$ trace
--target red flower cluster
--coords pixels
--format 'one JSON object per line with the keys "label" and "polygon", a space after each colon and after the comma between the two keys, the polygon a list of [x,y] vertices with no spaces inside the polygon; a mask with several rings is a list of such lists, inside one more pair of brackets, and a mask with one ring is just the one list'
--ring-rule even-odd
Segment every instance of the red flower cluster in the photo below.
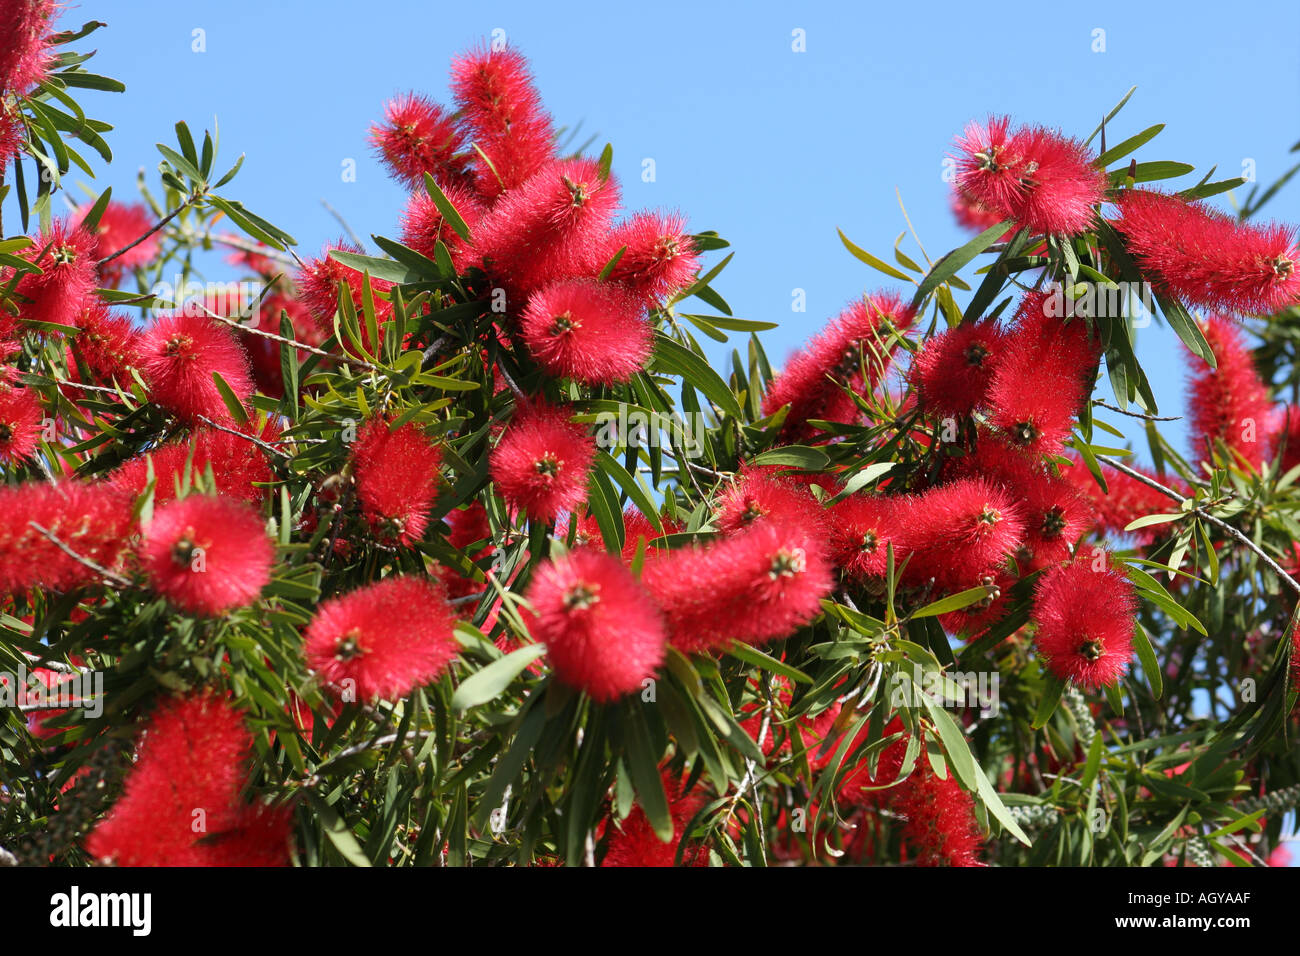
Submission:
{"label": "red flower cluster", "polygon": [[50,535],[78,554],[109,570],[118,563],[131,527],[131,505],[129,499],[105,484],[65,480],[54,483],[37,482],[0,487],[0,509],[8,518],[0,526],[0,595],[20,592],[33,587],[66,590],[96,581],[97,571],[72,556],[50,539]]}
{"label": "red flower cluster", "polygon": [[1132,585],[1122,573],[1109,567],[1109,555],[1099,551],[1096,556],[1081,556],[1071,563],[1056,566],[1043,575],[1036,586],[1033,621],[1036,626],[1036,644],[1050,671],[1058,677],[1088,687],[1115,684],[1127,669],[1135,627],[1137,604]]}
{"label": "red flower cluster", "polygon": [[1212,369],[1197,357],[1187,353],[1193,368],[1188,404],[1193,446],[1203,459],[1208,460],[1215,454],[1217,442],[1221,442],[1258,469],[1268,457],[1268,440],[1272,433],[1274,413],[1267,389],[1254,365],[1252,357],[1234,323],[1222,317],[1213,317],[1201,326],[1218,366]]}
{"label": "red flower cluster", "polygon": [[572,511],[585,500],[588,473],[595,456],[595,445],[585,427],[569,421],[568,410],[540,403],[519,407],[490,456],[490,474],[500,493],[512,508],[524,511],[535,520],[554,521],[562,511]]}
{"label": "red flower cluster", "polygon": [[86,840],[86,850],[96,860],[123,866],[288,866],[290,811],[246,803],[242,798],[252,751],[252,738],[239,711],[215,691],[204,691],[164,702],[152,716],[140,739],[136,760],[127,780],[124,794]]}
{"label": "red flower cluster", "polygon": [[381,541],[409,546],[422,539],[428,524],[429,513],[436,498],[441,451],[414,423],[408,422],[394,429],[389,418],[376,417],[367,421],[359,432],[353,453],[354,477],[363,512]]}

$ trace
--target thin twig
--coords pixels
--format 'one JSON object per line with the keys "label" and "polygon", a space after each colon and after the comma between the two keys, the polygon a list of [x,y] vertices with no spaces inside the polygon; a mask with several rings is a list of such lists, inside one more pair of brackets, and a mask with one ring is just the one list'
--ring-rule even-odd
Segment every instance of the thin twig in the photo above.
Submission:
{"label": "thin twig", "polygon": [[1099,398],[1094,398],[1091,402],[1095,405],[1124,415],[1148,421],[1177,421],[1182,419],[1178,416],[1172,416],[1164,417],[1123,409],[1109,403]]}
{"label": "thin twig", "polygon": [[182,204],[159,220],[151,229],[132,242],[97,262],[97,266],[101,267],[143,242],[163,228],[174,218],[201,198],[198,193],[192,193]]}
{"label": "thin twig", "polygon": [[234,249],[258,255],[284,265],[300,265],[301,261],[295,257],[281,252],[265,245],[230,234],[199,233],[189,229],[177,229],[172,233],[178,238],[192,243],[208,241]]}
{"label": "thin twig", "polygon": [[[1253,541],[1242,532],[1199,507],[1194,507],[1186,513],[1198,516],[1253,552],[1297,594],[1300,595],[1300,583],[1279,565]],[[1162,493],[1181,505],[1190,500],[1176,491],[1112,458],[1100,454],[1095,456],[1097,460]]]}
{"label": "thin twig", "polygon": [[253,435],[220,424],[204,415],[197,415],[198,419],[214,429],[242,438],[247,441],[270,453],[287,459],[292,457],[288,453]]}
{"label": "thin twig", "polygon": [[379,371],[378,367],[369,362],[350,356],[343,352],[333,353],[320,349],[302,342],[246,325],[239,321],[216,313],[204,306],[200,305],[201,310],[212,318],[241,331],[292,346],[320,356],[341,361],[368,371]]}
{"label": "thin twig", "polygon": [[89,558],[78,553],[56,536],[53,532],[33,521],[29,521],[28,525],[44,536],[52,543],[70,557],[121,587],[130,587],[131,583],[128,579],[111,571]]}

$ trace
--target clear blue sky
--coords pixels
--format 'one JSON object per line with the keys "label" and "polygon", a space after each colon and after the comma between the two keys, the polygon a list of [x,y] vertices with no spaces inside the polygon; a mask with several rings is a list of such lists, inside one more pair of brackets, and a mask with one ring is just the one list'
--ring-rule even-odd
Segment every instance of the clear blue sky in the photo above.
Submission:
{"label": "clear blue sky", "polygon": [[[994,110],[1084,136],[1131,85],[1139,89],[1110,131],[1111,144],[1158,121],[1169,127],[1138,155],[1219,167],[1218,179],[1239,174],[1247,157],[1264,183],[1285,169],[1300,130],[1300,6],[1292,0],[1261,0],[1235,7],[1206,2],[1117,2],[1001,8],[964,3],[591,3],[450,3],[311,0],[98,3],[88,0],[64,15],[64,24],[96,17],[110,24],[91,39],[100,52],[90,68],[126,81],[126,95],[85,94],[92,113],[118,126],[109,136],[119,161],[98,182],[130,196],[138,166],[156,167],[155,141],[172,142],[172,122],[184,118],[197,131],[219,118],[224,159],[249,155],[229,193],[294,234],[308,253],[341,232],[319,201],[331,201],[360,234],[394,234],[403,191],[388,180],[366,144],[366,129],[392,94],[414,88],[445,101],[448,58],[497,29],[531,59],[546,104],[559,124],[577,124],[611,142],[627,205],[681,208],[695,229],[715,229],[732,242],[737,257],[716,285],[739,316],[781,322],[764,340],[777,363],[859,291],[890,282],[852,259],[837,240],[836,227],[885,258],[905,225],[894,193],[897,186],[932,258],[964,241],[949,212],[940,162],[965,122]],[[1182,359],[1173,337],[1156,328],[1141,346],[1164,412],[1176,415],[1182,406]],[[1300,222],[1300,182],[1276,199],[1271,216]],[[806,289],[807,312],[791,312],[793,289]],[[642,159],[655,159],[657,181],[642,182]],[[356,159],[357,182],[342,182],[342,163]],[[792,51],[793,30],[806,31],[806,53]],[[192,52],[194,29],[205,30],[206,53]],[[1097,29],[1104,30],[1105,52],[1094,52]]]}

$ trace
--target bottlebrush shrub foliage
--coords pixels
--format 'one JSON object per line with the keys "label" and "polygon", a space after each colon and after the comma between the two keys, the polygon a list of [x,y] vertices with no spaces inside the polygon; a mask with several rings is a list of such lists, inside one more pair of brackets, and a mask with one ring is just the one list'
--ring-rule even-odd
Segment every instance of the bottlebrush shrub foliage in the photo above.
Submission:
{"label": "bottlebrush shrub foliage", "polygon": [[[102,195],[55,219],[52,199],[83,146],[111,155],[70,91],[119,88],[61,48],[89,32],[51,34],[52,3],[2,0],[0,31],[7,185],[20,202],[24,233],[0,245],[0,457],[6,478],[0,544],[0,670],[8,673],[0,747],[0,859],[56,864],[733,865],[1241,864],[1269,860],[1300,789],[1293,711],[1300,429],[1295,231],[1252,221],[1270,188],[1234,219],[1205,205],[1240,179],[1168,187],[1191,166],[1132,160],[1159,126],[1107,148],[1106,123],[1085,141],[995,117],[954,139],[955,210],[979,235],[925,267],[897,247],[891,264],[844,239],[851,254],[887,277],[775,366],[756,335],[771,324],[733,317],[718,288],[726,243],[676,211],[622,210],[608,146],[596,159],[567,151],[517,51],[471,49],[452,63],[452,104],[403,94],[375,113],[374,148],[411,196],[370,252],[343,241],[301,262],[290,236],[224,194],[240,164],[221,175],[215,135],[197,142],[182,122],[140,204]],[[1134,349],[1143,291],[1188,349],[1191,442],[1175,449]],[[214,248],[257,290],[252,302],[203,281]],[[698,342],[748,336],[715,368]],[[1154,470],[1133,463],[1131,438],[1147,443]]]}

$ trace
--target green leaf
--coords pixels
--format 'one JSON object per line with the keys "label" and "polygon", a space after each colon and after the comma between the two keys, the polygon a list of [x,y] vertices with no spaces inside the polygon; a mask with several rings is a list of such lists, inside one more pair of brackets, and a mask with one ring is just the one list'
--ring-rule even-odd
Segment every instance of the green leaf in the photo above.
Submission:
{"label": "green leaf", "polygon": [[101,194],[82,220],[81,225],[88,230],[93,232],[98,225],[103,213],[111,198],[112,190],[111,185]]}
{"label": "green leaf", "polygon": [[[1184,163],[1169,161],[1154,161],[1145,163],[1137,163],[1133,171],[1133,182],[1138,183],[1150,182],[1179,177],[1193,172],[1195,167]],[[1109,172],[1109,179],[1112,186],[1121,184],[1130,176],[1130,167],[1124,167]]]}
{"label": "green leaf", "polygon": [[803,672],[769,655],[757,648],[736,640],[727,651],[728,654],[750,665],[781,676],[798,683],[813,683],[813,679]]}
{"label": "green leaf", "polygon": [[914,278],[880,259],[858,246],[846,237],[842,230],[837,229],[840,239],[844,245],[853,256],[866,264],[892,278],[910,282],[916,282]]}
{"label": "green leaf", "polygon": [[1178,513],[1161,513],[1142,516],[1132,521],[1124,528],[1124,532],[1130,532],[1144,527],[1176,521],[1187,516],[1183,511]]}
{"label": "green leaf", "polygon": [[990,592],[989,588],[978,586],[943,598],[939,600],[928,604],[910,614],[908,619],[913,619],[941,615],[967,607],[987,598]]}
{"label": "green leaf", "polygon": [[792,466],[803,470],[818,472],[826,470],[830,464],[830,459],[822,449],[808,446],[790,445],[778,447],[762,453],[750,460],[752,465],[765,465]]}
{"label": "green leaf", "polygon": [[1154,698],[1160,699],[1163,689],[1163,678],[1161,666],[1153,648],[1146,630],[1140,622],[1136,622],[1134,641],[1135,647],[1143,672]]}
{"label": "green leaf", "polygon": [[420,281],[422,277],[397,261],[334,249],[329,251],[329,257],[361,273],[369,272],[372,277],[400,284],[407,284]]}
{"label": "green leaf", "polygon": [[236,422],[242,426],[248,423],[248,414],[242,403],[219,372],[213,371],[212,377],[224,403]]}
{"label": "green leaf", "polygon": [[988,247],[998,241],[1014,223],[1007,220],[989,228],[959,248],[949,253],[937,262],[919,285],[912,301],[913,308],[919,308],[924,299],[942,283],[952,278],[962,268]]}
{"label": "green leaf", "polygon": [[660,755],[655,753],[646,719],[637,700],[628,706],[627,712],[624,761],[631,777],[638,801],[659,839],[666,842],[672,837],[674,828],[658,765]]}
{"label": "green leaf", "polygon": [[1116,105],[1106,115],[1098,126],[1092,132],[1087,139],[1085,143],[1090,143],[1104,128],[1106,123],[1109,123],[1120,111],[1138,88],[1133,85]]}
{"label": "green leaf", "polygon": [[1112,162],[1125,156],[1134,151],[1155,137],[1165,128],[1165,123],[1156,124],[1129,138],[1124,140],[1104,153],[1095,160],[1093,165],[1099,168],[1104,168]]}
{"label": "green leaf", "polygon": [[743,413],[735,396],[718,374],[702,357],[660,333],[656,333],[653,363],[657,370],[679,375],[687,382],[702,392],[725,413],[737,419],[743,419]]}
{"label": "green leaf", "polygon": [[437,184],[433,176],[426,172],[424,178],[426,191],[446,222],[461,239],[468,242],[470,238],[470,231],[466,222]]}
{"label": "green leaf", "polygon": [[1059,703],[1066,685],[1064,681],[1049,672],[1044,675],[1046,683],[1043,696],[1040,700],[1032,722],[1033,729],[1039,729],[1046,725]]}
{"label": "green leaf", "polygon": [[330,841],[344,858],[352,865],[358,867],[371,867],[370,860],[365,854],[359,841],[334,809],[313,790],[304,788],[303,792],[314,808],[320,823]]}
{"label": "green leaf", "polygon": [[612,144],[607,143],[602,150],[598,160],[598,165],[597,172],[601,183],[605,182],[609,179],[613,158],[613,151]]}
{"label": "green leaf", "polygon": [[462,713],[473,707],[497,698],[527,666],[547,652],[544,644],[532,644],[519,649],[487,665],[466,679],[453,694],[450,705],[453,710]]}
{"label": "green leaf", "polygon": [[204,178],[196,166],[179,153],[163,144],[159,143],[155,146],[172,165],[186,176],[195,184],[204,184]]}

